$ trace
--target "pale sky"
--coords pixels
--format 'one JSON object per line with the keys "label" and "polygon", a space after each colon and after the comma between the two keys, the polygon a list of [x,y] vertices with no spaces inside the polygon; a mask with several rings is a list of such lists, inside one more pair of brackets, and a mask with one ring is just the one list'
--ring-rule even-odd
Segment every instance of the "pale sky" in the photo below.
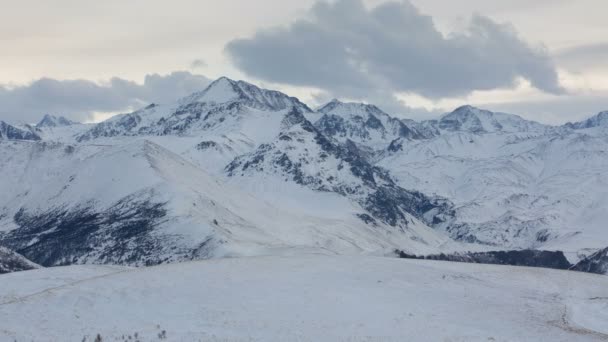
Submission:
{"label": "pale sky", "polygon": [[171,1],[143,0],[0,0],[0,120],[30,122],[47,112],[85,121],[105,117],[110,113],[126,111],[149,102],[169,101],[205,86],[211,80],[224,75],[287,92],[314,106],[334,97],[375,103],[392,114],[419,119],[430,118],[466,103],[490,109],[512,112],[534,120],[556,124],[585,118],[608,108],[608,2],[601,0],[428,0],[394,1],[368,0],[361,9],[359,0],[319,1],[251,0],[175,0]]}

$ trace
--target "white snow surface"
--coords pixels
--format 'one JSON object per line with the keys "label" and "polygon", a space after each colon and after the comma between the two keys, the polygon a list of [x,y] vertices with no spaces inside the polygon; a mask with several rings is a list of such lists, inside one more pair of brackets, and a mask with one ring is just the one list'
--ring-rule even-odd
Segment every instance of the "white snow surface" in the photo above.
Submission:
{"label": "white snow surface", "polygon": [[370,257],[331,257],[315,255],[302,255],[295,257],[262,257],[213,260],[167,265],[138,269],[101,266],[77,266],[43,269],[0,276],[0,341],[92,341],[98,333],[106,341],[121,341],[136,337],[141,341],[157,341],[164,330],[167,341],[505,341],[604,341],[608,339],[608,277],[572,272],[525,268]]}

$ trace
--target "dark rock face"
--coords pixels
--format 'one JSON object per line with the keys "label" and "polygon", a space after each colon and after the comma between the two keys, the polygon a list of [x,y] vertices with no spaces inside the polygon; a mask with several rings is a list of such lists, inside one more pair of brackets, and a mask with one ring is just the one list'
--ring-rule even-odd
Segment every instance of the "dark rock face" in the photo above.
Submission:
{"label": "dark rock face", "polygon": [[401,139],[394,139],[390,144],[387,149],[390,152],[395,153],[403,150],[403,140]]}
{"label": "dark rock face", "polygon": [[215,148],[219,145],[216,142],[212,141],[204,141],[196,145],[196,148],[199,150],[206,150],[211,148]]}
{"label": "dark rock face", "polygon": [[566,270],[572,266],[561,251],[520,250],[515,250],[511,251],[497,251],[485,252],[445,254],[422,256],[412,255],[402,251],[396,251],[401,258],[415,259],[434,260],[471,263],[490,264],[518,266],[537,267],[549,268]]}
{"label": "dark rock face", "polygon": [[86,263],[106,263],[132,265],[146,265],[164,262],[160,258],[162,247],[168,245],[162,241],[164,237],[153,234],[154,228],[161,223],[166,215],[163,203],[155,203],[148,199],[126,197],[105,211],[99,212],[92,207],[84,204],[76,208],[56,208],[43,212],[30,212],[23,208],[14,217],[14,221],[19,227],[0,236],[0,244],[9,248],[42,266],[53,266]]}
{"label": "dark rock face", "polygon": [[40,136],[30,131],[20,129],[8,124],[4,121],[0,121],[0,140],[6,139],[7,140],[24,140],[37,141],[41,140]]}
{"label": "dark rock face", "polygon": [[24,257],[4,247],[0,247],[0,274],[36,269],[40,267],[28,260]]}
{"label": "dark rock face", "polygon": [[571,268],[573,270],[592,273],[608,275],[608,247],[602,250],[601,250],[582,260]]}

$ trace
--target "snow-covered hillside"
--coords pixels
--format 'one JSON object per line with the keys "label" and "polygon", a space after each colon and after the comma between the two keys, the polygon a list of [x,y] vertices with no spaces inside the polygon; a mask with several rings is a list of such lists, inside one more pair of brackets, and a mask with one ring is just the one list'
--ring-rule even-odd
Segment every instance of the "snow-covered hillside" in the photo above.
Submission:
{"label": "snow-covered hillside", "polygon": [[[300,250],[317,250],[329,253],[387,253],[400,246],[423,252],[433,251],[443,245],[458,245],[430,228],[406,231],[391,229],[388,224],[368,225],[358,217],[367,213],[364,208],[337,195],[295,188],[296,193],[309,197],[300,203],[277,208],[259,197],[218,181],[204,171],[172,152],[146,139],[130,139],[117,145],[65,145],[61,143],[17,143],[5,147],[0,170],[6,177],[0,179],[1,188],[9,190],[0,195],[0,239],[4,245],[45,266],[88,263],[144,265],[175,261],[226,256],[294,253]],[[339,210],[317,210],[320,203]]]}
{"label": "snow-covered hillside", "polygon": [[608,278],[584,273],[512,267],[367,257],[289,256],[215,260],[135,269],[101,266],[72,266],[0,275],[0,341],[93,341],[99,333],[103,341],[200,341],[566,341],[605,341],[608,337]]}
{"label": "snow-covered hillside", "polygon": [[146,264],[237,255],[288,254],[313,250],[329,254],[391,254],[396,249],[415,254],[518,248],[564,250],[572,264],[608,246],[608,184],[604,174],[608,167],[608,133],[604,112],[583,122],[553,128],[512,115],[463,106],[435,120],[419,122],[392,117],[374,105],[333,101],[314,111],[296,98],[242,81],[220,78],[205,89],[169,104],[153,104],[97,124],[80,124],[47,115],[37,126],[17,127],[0,122],[0,244],[42,265],[94,263]]}

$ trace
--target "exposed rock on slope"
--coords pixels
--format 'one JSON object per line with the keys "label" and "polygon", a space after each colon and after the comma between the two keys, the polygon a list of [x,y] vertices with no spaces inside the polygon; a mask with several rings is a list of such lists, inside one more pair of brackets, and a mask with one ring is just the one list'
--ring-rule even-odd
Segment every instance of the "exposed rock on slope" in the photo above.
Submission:
{"label": "exposed rock on slope", "polygon": [[20,129],[8,124],[4,121],[0,121],[0,140],[26,140],[37,141],[42,139],[38,135],[28,130]]}
{"label": "exposed rock on slope", "polygon": [[587,257],[572,267],[572,270],[608,275],[608,247]]}
{"label": "exposed rock on slope", "polygon": [[24,257],[4,247],[0,246],[0,274],[22,271],[36,269],[40,267],[40,266],[30,261]]}

